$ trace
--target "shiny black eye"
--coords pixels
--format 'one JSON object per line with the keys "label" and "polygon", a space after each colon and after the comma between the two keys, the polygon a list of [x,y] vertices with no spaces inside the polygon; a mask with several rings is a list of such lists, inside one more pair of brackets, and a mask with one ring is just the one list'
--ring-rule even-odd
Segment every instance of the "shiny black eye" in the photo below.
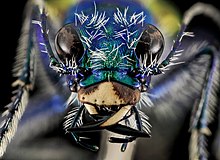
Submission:
{"label": "shiny black eye", "polygon": [[142,62],[144,62],[146,66],[150,65],[152,61],[156,58],[159,59],[162,54],[164,47],[164,38],[161,32],[154,26],[150,24],[149,23],[146,27],[146,28],[142,34],[141,38],[140,38],[136,47],[136,53],[137,57],[142,59]]}
{"label": "shiny black eye", "polygon": [[66,62],[66,58],[67,60],[71,60],[74,58],[77,63],[82,56],[84,52],[84,49],[81,41],[77,33],[77,32],[74,27],[73,24],[67,24],[58,31],[55,40],[55,47],[59,57],[62,62]]}

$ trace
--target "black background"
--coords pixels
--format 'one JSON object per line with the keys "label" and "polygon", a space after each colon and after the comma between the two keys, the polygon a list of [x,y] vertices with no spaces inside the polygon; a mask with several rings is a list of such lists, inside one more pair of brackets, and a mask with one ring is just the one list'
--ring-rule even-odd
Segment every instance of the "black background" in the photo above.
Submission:
{"label": "black background", "polygon": [[11,84],[13,80],[12,77],[11,71],[12,67],[12,63],[14,62],[14,58],[15,54],[21,26],[23,10],[26,1],[25,0],[13,1],[6,0],[1,6],[0,12],[1,16],[1,40],[2,40],[0,44],[1,44],[0,49],[1,47],[0,60],[0,105],[1,111],[5,105],[10,102],[12,88],[11,90]]}
{"label": "black background", "polygon": [[[0,10],[1,12],[1,38],[2,42],[0,44],[1,44],[0,63],[0,110],[2,110],[3,106],[10,102],[11,93],[12,89],[11,88],[11,84],[13,81],[11,74],[12,64],[14,61],[15,54],[19,36],[22,22],[22,19],[24,6],[27,0],[12,1],[6,0],[5,2],[4,0],[4,5],[1,5],[2,9]],[[199,1],[197,0],[192,0],[188,1],[184,0],[185,1],[170,1],[181,11],[179,12],[183,12],[187,9],[193,4]],[[217,1],[213,2],[209,0],[203,0],[200,2],[204,2],[214,4],[216,7],[220,8],[220,6]]]}

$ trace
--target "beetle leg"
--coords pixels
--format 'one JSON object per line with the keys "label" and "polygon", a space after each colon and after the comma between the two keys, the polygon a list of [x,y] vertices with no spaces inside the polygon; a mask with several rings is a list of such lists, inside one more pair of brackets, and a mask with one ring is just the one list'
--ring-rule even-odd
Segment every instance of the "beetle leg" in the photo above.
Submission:
{"label": "beetle leg", "polygon": [[[194,105],[191,120],[190,126],[191,136],[189,151],[190,155],[190,159],[207,159],[208,157],[207,151],[206,146],[207,148],[206,136],[210,136],[211,132],[209,128],[209,124],[213,121],[217,93],[213,88],[219,88],[219,74],[218,76],[219,64],[219,51],[214,47],[215,43],[212,47],[208,47],[197,54],[197,57],[204,55],[210,55],[211,59],[210,62],[210,66],[205,78],[207,82],[204,84],[201,96],[199,97]],[[196,3],[198,4],[193,5],[190,9],[185,12],[183,19],[183,23],[172,50],[166,58],[160,65],[159,67],[161,71],[167,67],[170,63],[180,45],[182,37],[190,32],[185,32],[187,26],[191,24],[192,20],[196,17],[202,15],[210,19],[219,29],[220,27],[219,19],[220,15],[219,11],[211,5],[200,3]]]}
{"label": "beetle leg", "polygon": [[14,76],[18,78],[17,79],[12,85],[13,87],[17,87],[17,89],[12,93],[16,94],[12,98],[12,102],[6,106],[7,109],[2,115],[4,119],[1,123],[0,138],[0,157],[3,156],[4,152],[5,152],[8,145],[14,136],[17,129],[18,124],[26,108],[28,102],[29,96],[29,91],[33,89],[35,76],[35,61],[33,37],[33,31],[31,28],[31,23],[32,15],[31,13],[33,9],[31,2],[27,4],[26,9],[26,16],[23,23],[23,26],[18,47],[17,57],[15,62],[13,72],[14,70]]}
{"label": "beetle leg", "polygon": [[190,158],[193,159],[207,159],[208,155],[207,154],[206,147],[207,143],[206,141],[206,137],[211,135],[211,130],[209,129],[209,125],[212,121],[214,116],[215,107],[216,107],[214,103],[217,96],[217,91],[216,93],[215,88],[219,88],[218,80],[219,76],[218,72],[219,68],[219,60],[217,56],[218,56],[219,52],[218,52],[213,48],[207,48],[209,49],[204,49],[198,56],[205,54],[207,54],[211,56],[211,63],[209,69],[206,74],[206,77],[207,81],[204,85],[201,96],[198,99],[194,105],[193,111],[191,115],[190,132],[191,132],[190,149]]}

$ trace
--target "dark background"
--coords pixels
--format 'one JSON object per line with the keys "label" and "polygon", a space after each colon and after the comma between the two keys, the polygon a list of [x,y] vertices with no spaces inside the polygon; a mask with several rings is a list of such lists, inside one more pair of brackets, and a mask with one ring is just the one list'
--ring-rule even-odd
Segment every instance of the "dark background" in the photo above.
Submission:
{"label": "dark background", "polygon": [[[2,6],[2,9],[0,10],[1,14],[1,38],[2,42],[0,43],[1,45],[1,50],[0,57],[1,55],[0,64],[0,96],[0,110],[8,103],[10,102],[11,93],[12,89],[11,88],[11,84],[13,81],[11,74],[12,64],[14,62],[14,58],[18,41],[19,36],[22,22],[22,19],[24,6],[27,0],[12,1],[6,0]],[[193,4],[199,1],[197,0],[192,0],[188,1],[171,1],[182,13],[187,9]],[[220,6],[217,1],[213,2],[209,0],[203,0],[200,2],[204,2],[213,4],[217,7],[220,8]]]}
{"label": "dark background", "polygon": [[16,50],[18,38],[19,38],[20,31],[22,19],[23,10],[26,0],[12,1],[6,0],[1,6],[0,12],[1,14],[1,40],[2,40],[0,48],[1,48],[0,55],[1,55],[0,62],[0,68],[1,72],[0,77],[0,106],[1,110],[2,110],[4,106],[10,102],[12,88],[11,90],[11,84],[13,80],[12,77],[11,71],[12,67],[12,63],[14,62],[14,58]]}

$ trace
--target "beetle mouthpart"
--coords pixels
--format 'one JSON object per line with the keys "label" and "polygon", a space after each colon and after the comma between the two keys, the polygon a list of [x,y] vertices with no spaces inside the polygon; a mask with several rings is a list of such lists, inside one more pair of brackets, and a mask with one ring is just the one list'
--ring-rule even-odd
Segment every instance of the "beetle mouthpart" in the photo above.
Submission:
{"label": "beetle mouthpart", "polygon": [[90,114],[94,116],[98,116],[99,118],[103,116],[107,116],[111,117],[107,120],[101,125],[99,126],[104,127],[109,126],[117,123],[125,117],[128,112],[129,112],[133,105],[115,105],[111,106],[101,105],[102,106],[98,105],[84,104],[89,113]]}
{"label": "beetle mouthpart", "polygon": [[109,126],[117,123],[123,119],[130,110],[132,107],[132,105],[126,105],[128,106],[121,107],[121,109],[112,116],[105,122],[101,125],[99,126],[104,127]]}
{"label": "beetle mouthpart", "polygon": [[84,105],[88,111],[90,113],[88,114],[95,115],[97,114],[101,116],[107,116],[105,115],[109,116],[117,112],[123,107],[127,106],[125,105],[100,105],[84,104]]}

